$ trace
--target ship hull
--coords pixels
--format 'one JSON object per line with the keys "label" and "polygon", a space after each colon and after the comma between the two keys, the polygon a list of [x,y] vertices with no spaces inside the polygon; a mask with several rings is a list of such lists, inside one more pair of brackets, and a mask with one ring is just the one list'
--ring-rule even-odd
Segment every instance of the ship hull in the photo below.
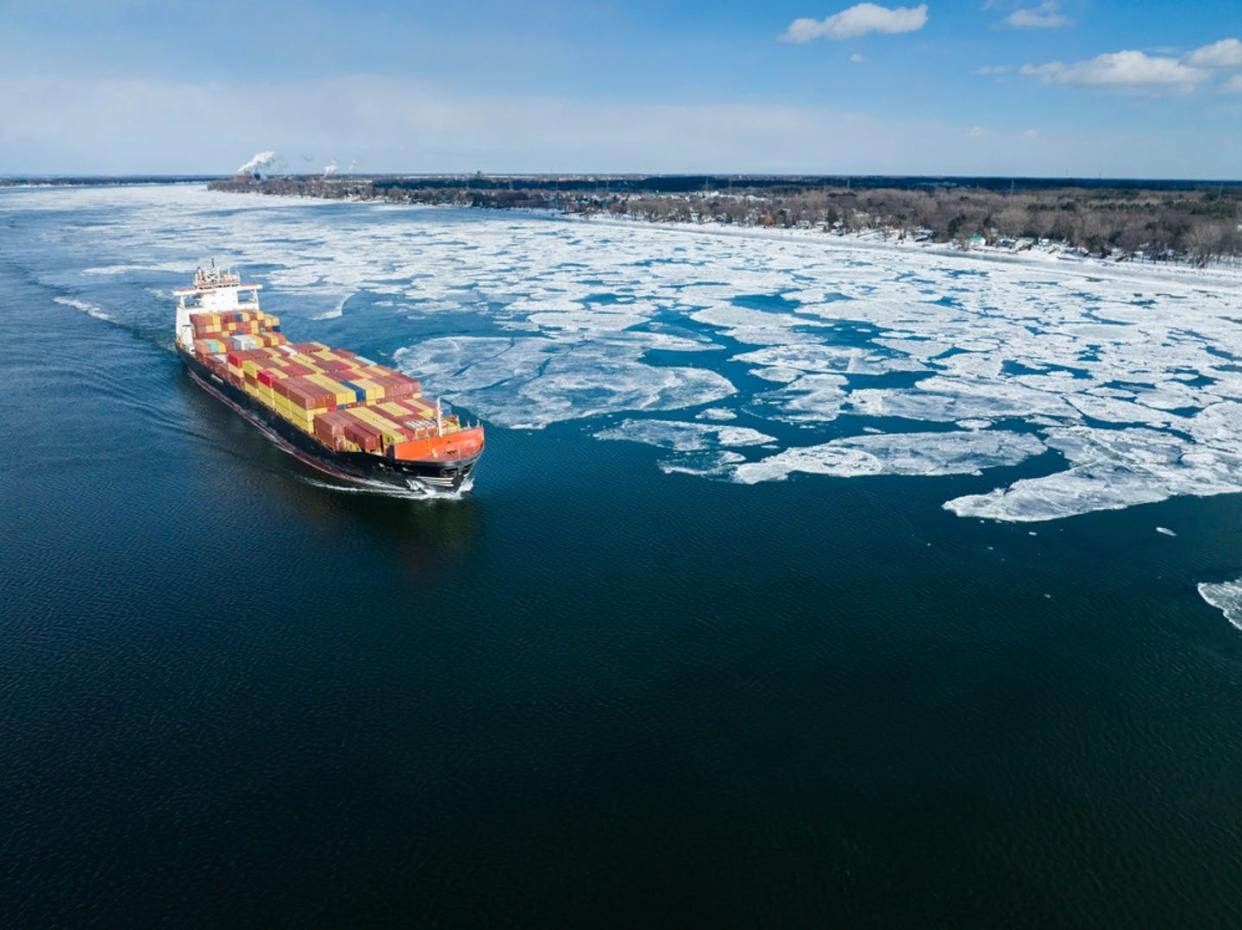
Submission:
{"label": "ship hull", "polygon": [[226,381],[189,353],[179,348],[178,352],[191,378],[202,388],[252,424],[281,448],[308,466],[339,481],[372,489],[430,493],[452,493],[469,490],[473,482],[473,473],[481,453],[464,459],[428,461],[397,460],[362,452],[338,452],[327,448],[314,437],[301,431],[240,389]]}

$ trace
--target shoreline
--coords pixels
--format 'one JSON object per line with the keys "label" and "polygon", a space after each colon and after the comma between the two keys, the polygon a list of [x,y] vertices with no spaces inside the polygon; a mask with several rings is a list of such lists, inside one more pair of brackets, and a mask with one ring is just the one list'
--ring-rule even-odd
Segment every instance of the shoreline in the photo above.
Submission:
{"label": "shoreline", "polygon": [[949,184],[893,179],[855,186],[810,178],[696,178],[692,189],[686,179],[647,177],[611,182],[592,176],[506,178],[477,175],[466,178],[316,178],[293,176],[260,179],[242,175],[206,185],[212,191],[337,200],[376,201],[400,205],[439,205],[542,212],[686,228],[706,227],[808,233],[867,241],[911,242],[947,252],[977,251],[989,254],[1046,253],[1081,261],[1228,267],[1242,263],[1242,184],[1238,189],[1085,185],[1037,186],[1000,190],[984,181]]}
{"label": "shoreline", "polygon": [[1156,279],[1189,278],[1201,283],[1224,287],[1242,287],[1242,258],[1216,259],[1203,264],[1177,259],[1117,258],[1082,255],[1071,247],[1054,243],[1018,248],[982,244],[963,249],[954,243],[900,236],[896,230],[874,229],[852,232],[831,232],[809,227],[776,227],[725,223],[715,220],[691,222],[610,215],[602,212],[590,213],[571,212],[541,207],[490,207],[453,203],[394,202],[385,198],[352,196],[328,197],[302,193],[271,193],[254,190],[238,191],[207,188],[210,192],[265,198],[274,197],[314,204],[341,202],[371,205],[393,209],[458,210],[481,214],[510,214],[625,229],[641,228],[671,233],[762,239],[852,248],[864,251],[883,250],[905,251],[951,259],[1023,265],[1061,273]]}
{"label": "shoreline", "polygon": [[[1242,286],[1242,259],[1216,260],[1202,265],[1180,260],[1118,259],[1078,255],[1070,248],[1053,244],[1022,249],[983,245],[963,249],[953,244],[916,240],[880,230],[836,233],[806,228],[775,229],[757,226],[738,226],[711,221],[691,223],[611,217],[530,210],[526,211],[574,221],[623,228],[642,227],[677,232],[838,245],[863,250],[904,250],[938,257],[1028,265],[1049,270],[1086,274],[1100,272],[1149,272],[1148,277],[1187,276],[1197,278],[1212,278],[1220,286]],[[484,208],[462,207],[466,209],[488,210]]]}

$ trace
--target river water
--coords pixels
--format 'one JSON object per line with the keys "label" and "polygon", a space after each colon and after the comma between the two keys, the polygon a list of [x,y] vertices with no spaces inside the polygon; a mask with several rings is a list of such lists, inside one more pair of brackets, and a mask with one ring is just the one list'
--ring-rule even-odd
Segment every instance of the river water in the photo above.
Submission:
{"label": "river water", "polygon": [[[1241,635],[1222,611],[1238,613],[1242,518],[1236,283],[1214,275],[944,255],[834,240],[612,225],[532,215],[279,200],[172,186],[0,191],[0,509],[6,530],[0,553],[0,813],[4,926],[825,927],[1229,926],[1242,922]],[[208,257],[237,264],[293,338],[344,346],[422,376],[428,390],[485,422],[488,446],[472,494],[461,500],[405,501],[329,487],[192,384],[171,349],[172,291]]]}

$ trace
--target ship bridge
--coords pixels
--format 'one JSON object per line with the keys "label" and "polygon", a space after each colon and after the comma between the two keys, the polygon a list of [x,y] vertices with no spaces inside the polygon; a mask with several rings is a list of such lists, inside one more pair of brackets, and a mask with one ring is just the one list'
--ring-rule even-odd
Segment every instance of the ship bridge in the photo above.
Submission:
{"label": "ship bridge", "polygon": [[178,342],[187,347],[192,344],[193,338],[189,315],[196,312],[223,312],[260,309],[258,292],[263,286],[256,283],[243,283],[239,274],[227,268],[217,269],[213,263],[211,267],[196,269],[192,287],[177,289],[173,292],[178,299],[176,323],[176,337]]}

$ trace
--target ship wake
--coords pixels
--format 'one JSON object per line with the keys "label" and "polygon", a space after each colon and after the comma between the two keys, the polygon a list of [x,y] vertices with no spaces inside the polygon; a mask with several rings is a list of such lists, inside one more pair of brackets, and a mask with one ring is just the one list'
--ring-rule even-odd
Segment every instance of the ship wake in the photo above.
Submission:
{"label": "ship wake", "polygon": [[301,477],[302,481],[311,486],[336,492],[374,495],[403,500],[418,501],[459,501],[464,499],[465,495],[472,488],[472,482],[466,482],[457,491],[449,491],[424,487],[420,489],[403,489],[379,482],[363,482],[344,484],[325,481],[309,477]]}

